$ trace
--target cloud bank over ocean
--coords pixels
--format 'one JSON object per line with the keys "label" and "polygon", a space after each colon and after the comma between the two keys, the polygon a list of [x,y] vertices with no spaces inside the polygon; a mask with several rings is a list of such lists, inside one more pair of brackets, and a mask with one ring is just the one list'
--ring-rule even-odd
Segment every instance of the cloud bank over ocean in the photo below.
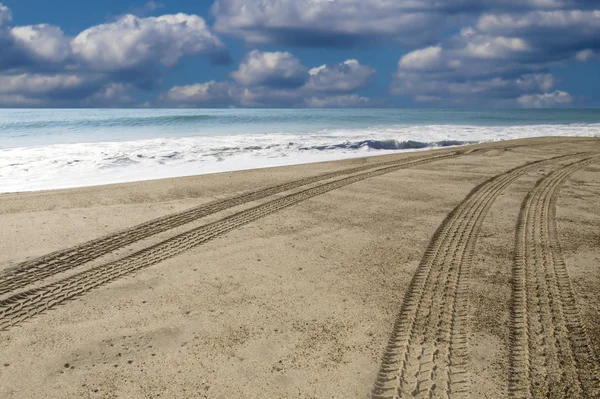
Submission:
{"label": "cloud bank over ocean", "polygon": [[13,10],[0,3],[0,107],[350,107],[395,106],[399,101],[408,106],[574,107],[600,104],[600,98],[587,88],[600,85],[600,77],[592,72],[585,83],[578,70],[594,71],[600,64],[600,9],[596,1],[588,0],[453,0],[441,2],[432,0],[391,1],[371,0],[216,0],[203,14],[193,10],[177,10],[153,1],[74,32],[64,20],[60,25],[43,21],[30,25],[13,23]]}

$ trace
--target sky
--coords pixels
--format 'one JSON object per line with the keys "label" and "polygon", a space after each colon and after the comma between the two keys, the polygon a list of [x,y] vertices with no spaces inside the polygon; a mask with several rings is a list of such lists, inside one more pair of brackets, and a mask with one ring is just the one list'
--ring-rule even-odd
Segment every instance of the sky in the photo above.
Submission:
{"label": "sky", "polygon": [[186,0],[159,0],[83,2],[79,0],[4,0],[0,5],[0,107],[166,107],[170,108],[293,107],[526,108],[600,108],[600,0]]}

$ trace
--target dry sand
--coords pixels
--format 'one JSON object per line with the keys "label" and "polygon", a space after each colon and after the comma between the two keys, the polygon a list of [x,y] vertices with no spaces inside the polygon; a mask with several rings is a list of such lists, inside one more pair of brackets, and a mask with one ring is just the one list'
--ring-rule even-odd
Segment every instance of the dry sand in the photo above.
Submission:
{"label": "dry sand", "polygon": [[[597,397],[600,343],[600,139],[551,138],[514,141],[382,157],[76,189],[0,195],[0,398],[314,398],[423,397]],[[261,189],[320,175],[266,191]]]}

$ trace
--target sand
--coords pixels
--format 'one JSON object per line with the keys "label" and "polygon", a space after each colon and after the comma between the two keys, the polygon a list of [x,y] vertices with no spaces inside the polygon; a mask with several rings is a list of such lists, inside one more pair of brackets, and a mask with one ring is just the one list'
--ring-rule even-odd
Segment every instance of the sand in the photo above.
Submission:
{"label": "sand", "polygon": [[0,195],[0,398],[298,398],[441,397],[597,397],[600,333],[600,140],[584,138],[541,138],[351,160],[74,189]]}

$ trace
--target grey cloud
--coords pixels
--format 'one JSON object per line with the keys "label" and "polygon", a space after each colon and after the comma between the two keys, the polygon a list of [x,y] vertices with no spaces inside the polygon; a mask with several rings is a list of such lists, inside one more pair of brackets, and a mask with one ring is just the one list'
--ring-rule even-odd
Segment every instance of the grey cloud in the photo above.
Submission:
{"label": "grey cloud", "polygon": [[[216,19],[214,30],[243,38],[248,44],[269,43],[327,47],[345,47],[392,38],[405,43],[412,44],[435,39],[435,31],[431,27],[443,27],[448,19],[443,13],[424,11],[425,7],[406,7],[403,2],[351,0],[342,1],[284,0],[263,0],[259,2],[244,0],[217,0],[213,6],[213,13]],[[418,5],[418,1],[409,3]]]}
{"label": "grey cloud", "polygon": [[554,59],[571,56],[580,49],[600,49],[600,11],[568,10],[570,11],[538,11],[521,14],[500,14],[496,15],[488,14],[481,16],[476,25],[477,32],[498,37],[518,37],[526,40],[530,47],[532,53],[537,59],[542,58]]}
{"label": "grey cloud", "polygon": [[594,0],[424,0],[399,1],[379,0],[330,0],[326,1],[306,0],[217,0],[213,6],[212,11],[216,19],[215,31],[239,37],[251,44],[269,43],[290,45],[324,47],[346,47],[388,40],[393,40],[408,45],[420,45],[433,42],[438,34],[448,28],[460,26],[483,12],[521,12],[533,10],[562,10],[583,9],[595,6]]}

